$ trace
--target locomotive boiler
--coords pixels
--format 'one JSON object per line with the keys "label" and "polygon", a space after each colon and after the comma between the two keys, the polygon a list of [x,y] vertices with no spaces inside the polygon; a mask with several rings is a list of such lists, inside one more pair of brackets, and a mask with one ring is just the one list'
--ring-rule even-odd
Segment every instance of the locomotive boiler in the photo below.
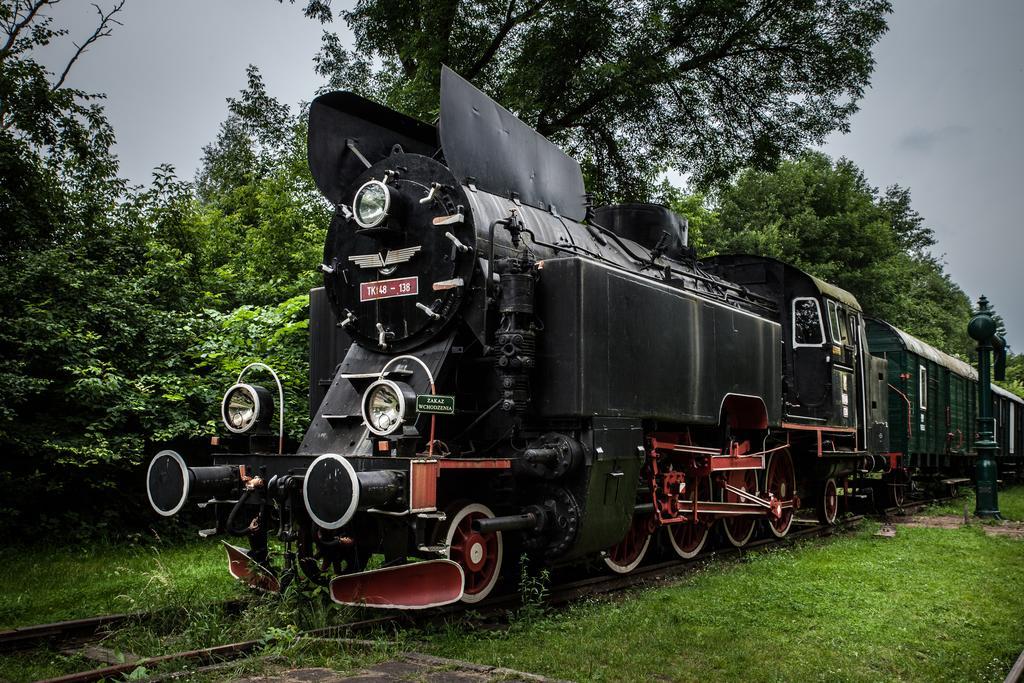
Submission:
{"label": "locomotive boiler", "polygon": [[[148,467],[147,490],[154,509],[169,517],[191,500],[212,509],[215,525],[202,534],[244,539],[225,543],[233,576],[271,591],[300,576],[329,586],[339,603],[412,608],[482,600],[492,592],[510,558],[525,553],[552,565],[596,560],[616,572],[629,572],[641,562],[656,538],[682,559],[697,555],[718,523],[730,543],[744,546],[760,525],[776,536],[786,535],[802,496],[832,522],[836,514],[836,480],[886,460],[886,411],[885,362],[867,353],[861,309],[849,294],[772,259],[722,257],[701,263],[687,242],[687,222],[664,207],[642,203],[591,207],[578,163],[452,71],[442,70],[439,125],[427,125],[347,92],[328,93],[313,101],[309,115],[309,165],[320,191],[336,208],[324,246],[323,287],[311,292],[311,421],[297,450],[283,454],[283,435],[274,432],[275,394],[242,378],[225,395],[221,412],[230,437],[208,465],[190,466],[174,451],[161,451]],[[827,338],[828,316],[835,316],[839,338]]]}

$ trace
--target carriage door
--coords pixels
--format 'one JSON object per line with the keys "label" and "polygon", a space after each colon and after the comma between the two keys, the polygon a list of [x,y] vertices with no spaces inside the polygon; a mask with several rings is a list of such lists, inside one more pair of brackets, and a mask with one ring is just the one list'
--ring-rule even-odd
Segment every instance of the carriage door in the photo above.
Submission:
{"label": "carriage door", "polygon": [[959,454],[964,451],[968,431],[965,381],[951,371],[947,373],[949,385],[948,411],[950,415],[948,436],[949,449],[952,453]]}
{"label": "carriage door", "polygon": [[855,316],[836,301],[827,298],[829,329],[831,341],[832,377],[832,397],[833,407],[831,424],[838,426],[856,427],[859,401],[857,366],[858,362],[856,342],[854,337],[859,331],[855,328],[851,330],[851,319],[855,320]]}

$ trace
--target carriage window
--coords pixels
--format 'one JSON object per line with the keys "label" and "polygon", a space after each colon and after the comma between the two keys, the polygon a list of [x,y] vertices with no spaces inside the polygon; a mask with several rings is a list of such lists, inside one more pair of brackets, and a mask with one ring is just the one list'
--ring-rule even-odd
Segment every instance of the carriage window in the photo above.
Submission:
{"label": "carriage window", "polygon": [[1014,404],[1010,404],[1009,409],[1009,426],[1008,445],[1009,453],[1012,454],[1015,452],[1015,408]]}
{"label": "carriage window", "polygon": [[859,328],[856,315],[849,315],[849,324],[850,336],[851,344],[856,345],[857,341],[858,334]]}
{"label": "carriage window", "polygon": [[919,398],[920,408],[923,412],[927,410],[927,391],[928,387],[927,372],[926,366],[919,367]]}
{"label": "carriage window", "polygon": [[809,346],[820,346],[825,341],[820,308],[818,301],[814,298],[808,297],[793,298],[792,306],[793,316],[793,335],[794,347]]}

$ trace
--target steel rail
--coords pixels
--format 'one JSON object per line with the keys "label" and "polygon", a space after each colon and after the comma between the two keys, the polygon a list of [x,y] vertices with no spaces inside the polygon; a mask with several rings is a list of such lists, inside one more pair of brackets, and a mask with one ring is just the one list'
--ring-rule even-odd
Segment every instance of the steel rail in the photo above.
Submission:
{"label": "steel rail", "polygon": [[719,558],[741,557],[746,552],[770,546],[782,546],[799,539],[830,536],[866,519],[864,515],[855,515],[831,525],[816,524],[812,527],[790,532],[782,538],[768,536],[749,542],[741,547],[727,547],[705,551],[690,560],[675,558],[640,567],[626,575],[611,577],[591,577],[566,584],[552,589],[549,600],[553,604],[560,604],[584,597],[623,590],[657,581],[663,581],[686,573],[701,566],[707,561]]}
{"label": "steel rail", "polygon": [[1018,683],[1024,675],[1024,652],[1023,650],[1004,680],[1004,683]]}
{"label": "steel rail", "polygon": [[68,640],[79,637],[95,635],[102,627],[118,625],[134,619],[145,618],[146,612],[119,613],[65,621],[14,628],[0,631],[0,652],[33,646],[40,641],[54,639]]}
{"label": "steel rail", "polygon": [[[63,642],[81,639],[91,639],[99,635],[102,629],[134,621],[146,621],[174,611],[181,611],[171,607],[149,611],[142,611],[126,613],[116,613],[50,623],[16,627],[0,631],[0,652],[29,648],[38,645],[43,641]],[[217,603],[229,610],[242,607],[248,600],[238,599]]]}
{"label": "steel rail", "polygon": [[888,516],[894,514],[899,514],[920,509],[925,506],[947,502],[958,499],[959,497],[947,496],[918,501],[908,502],[901,505],[893,506],[882,510],[877,514],[883,516]]}

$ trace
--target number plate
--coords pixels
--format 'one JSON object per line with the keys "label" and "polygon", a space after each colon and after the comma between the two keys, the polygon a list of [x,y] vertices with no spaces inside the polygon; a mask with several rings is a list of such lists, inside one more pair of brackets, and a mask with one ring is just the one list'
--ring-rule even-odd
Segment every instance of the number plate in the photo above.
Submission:
{"label": "number plate", "polygon": [[364,302],[379,299],[418,295],[418,277],[401,278],[369,282],[360,284],[360,301]]}
{"label": "number plate", "polygon": [[416,412],[421,413],[446,414],[454,414],[455,408],[455,400],[453,396],[433,395],[417,395],[416,400]]}

